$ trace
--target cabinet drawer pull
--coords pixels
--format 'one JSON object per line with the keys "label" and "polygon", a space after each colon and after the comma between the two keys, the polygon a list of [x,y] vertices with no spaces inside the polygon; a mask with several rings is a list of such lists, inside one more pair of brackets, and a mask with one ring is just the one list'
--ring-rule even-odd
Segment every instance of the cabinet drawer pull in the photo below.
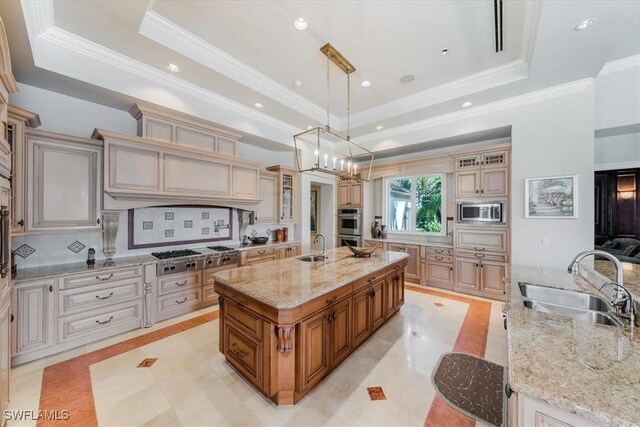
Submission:
{"label": "cabinet drawer pull", "polygon": [[186,302],[188,298],[189,297],[184,297],[184,299],[180,301],[176,300],[175,301],[176,304],[182,304]]}
{"label": "cabinet drawer pull", "polygon": [[259,250],[258,252],[259,254],[263,254],[267,251],[263,250]]}
{"label": "cabinet drawer pull", "polygon": [[244,352],[238,349],[236,343],[232,343],[231,346],[230,350],[234,353],[233,354],[242,359],[244,359],[249,354],[248,352]]}
{"label": "cabinet drawer pull", "polygon": [[175,282],[175,285],[179,286],[180,287],[181,287],[187,284],[188,280],[186,280],[181,283]]}
{"label": "cabinet drawer pull", "polygon": [[442,260],[445,258],[437,256],[434,258],[437,260]]}
{"label": "cabinet drawer pull", "polygon": [[481,259],[482,258],[486,257],[485,256],[485,254],[475,254],[476,257]]}
{"label": "cabinet drawer pull", "polygon": [[23,225],[24,227],[24,220],[19,220],[17,224],[22,227]]}
{"label": "cabinet drawer pull", "polygon": [[337,299],[337,295],[335,295],[331,298],[326,300],[327,305],[334,303]]}
{"label": "cabinet drawer pull", "polygon": [[235,299],[234,300],[238,305],[242,306],[246,306],[248,303],[249,302],[245,300]]}
{"label": "cabinet drawer pull", "polygon": [[439,249],[435,249],[435,252],[440,254],[444,252],[443,250]]}
{"label": "cabinet drawer pull", "polygon": [[370,283],[376,280],[375,276],[370,278],[368,280],[369,284]]}
{"label": "cabinet drawer pull", "polygon": [[474,247],[475,250],[478,251],[483,251],[485,250],[484,246],[483,248]]}
{"label": "cabinet drawer pull", "polygon": [[99,277],[101,276],[96,276],[96,280],[105,281],[106,281],[112,278],[113,276],[113,274],[111,274],[107,277],[105,278]]}
{"label": "cabinet drawer pull", "polygon": [[95,296],[95,298],[100,300],[104,300],[108,299],[114,295],[113,291],[112,293],[111,291],[110,294],[108,296],[102,297],[98,295]]}
{"label": "cabinet drawer pull", "polygon": [[108,320],[104,321],[95,320],[97,321],[94,321],[98,324],[102,325],[110,323],[113,319],[115,317],[111,316]]}

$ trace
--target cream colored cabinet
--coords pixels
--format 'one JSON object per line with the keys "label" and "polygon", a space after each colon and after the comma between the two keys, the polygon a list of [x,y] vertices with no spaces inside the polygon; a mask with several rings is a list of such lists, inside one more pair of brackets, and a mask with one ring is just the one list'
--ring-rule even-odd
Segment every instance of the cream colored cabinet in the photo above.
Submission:
{"label": "cream colored cabinet", "polygon": [[12,282],[10,269],[11,247],[10,218],[10,211],[9,209],[11,193],[9,181],[0,177],[0,226],[1,230],[0,235],[1,239],[0,244],[0,304],[10,295]]}
{"label": "cream colored cabinet", "polygon": [[139,104],[135,104],[129,111],[138,120],[138,136],[161,142],[168,143],[212,153],[218,153],[227,156],[235,156],[237,141],[242,135],[233,133],[214,126],[208,121],[174,111]]}
{"label": "cream colored cabinet", "polygon": [[259,192],[259,196],[261,200],[258,206],[255,218],[256,222],[261,223],[276,224],[278,221],[278,183],[279,177],[277,173],[265,172],[260,172]]}
{"label": "cream colored cabinet", "polygon": [[363,203],[363,187],[362,183],[338,183],[338,208],[358,208],[362,207]]}
{"label": "cream colored cabinet", "polygon": [[83,139],[27,129],[27,165],[26,169],[27,183],[27,231],[37,232],[75,230],[100,230],[100,210],[102,195],[101,179],[102,173],[102,148],[100,143],[94,140]]}
{"label": "cream colored cabinet", "polygon": [[456,290],[467,291],[475,291],[480,288],[479,283],[480,279],[479,270],[479,263],[477,260],[458,258],[456,261],[456,272],[457,282],[455,288]]}
{"label": "cream colored cabinet", "polygon": [[299,255],[301,250],[301,245],[299,244],[294,244],[292,245],[288,245],[279,247],[278,250],[278,259],[291,258],[295,257]]}
{"label": "cream colored cabinet", "polygon": [[448,248],[438,247],[426,247],[425,252],[423,282],[426,285],[452,290],[454,285],[454,277],[453,250]]}
{"label": "cream colored cabinet", "polygon": [[12,159],[11,191],[11,225],[12,235],[22,234],[25,230],[25,207],[25,160],[26,156],[25,145],[26,140],[25,133],[25,128],[37,128],[40,124],[40,120],[38,115],[13,106],[9,106],[8,111],[8,141],[11,148]]}
{"label": "cream colored cabinet", "polygon": [[278,172],[278,223],[296,223],[296,192],[297,170],[278,165],[278,166],[267,167],[267,171]]}
{"label": "cream colored cabinet", "polygon": [[4,412],[7,408],[9,397],[11,358],[11,303],[8,298],[0,308],[0,405]]}
{"label": "cream colored cabinet", "polygon": [[495,299],[503,300],[505,290],[504,279],[506,275],[507,264],[499,262],[487,261],[480,259],[475,259],[457,258],[456,269],[457,282],[454,290]]}
{"label": "cream colored cabinet", "polygon": [[481,252],[488,252],[507,253],[509,248],[509,231],[505,228],[491,228],[487,227],[483,228],[478,227],[474,228],[468,228],[456,227],[455,232],[455,244],[456,250],[467,250]]}
{"label": "cream colored cabinet", "polygon": [[503,198],[509,195],[508,151],[498,151],[485,153],[464,155],[456,157],[456,168],[455,177],[456,189],[455,193],[457,199],[484,198]]}
{"label": "cream colored cabinet", "polygon": [[387,243],[387,251],[406,252],[409,256],[408,263],[405,269],[405,279],[413,283],[421,283],[421,247],[418,245],[393,243]]}
{"label": "cream colored cabinet", "polygon": [[14,286],[13,304],[15,315],[15,320],[13,324],[13,352],[16,356],[43,349],[55,345],[54,334],[55,279],[46,279],[29,282],[22,282]]}
{"label": "cream colored cabinet", "polygon": [[537,399],[531,398],[520,393],[513,393],[509,399],[510,421],[510,427],[580,427],[584,426],[599,427],[604,425],[569,412],[552,406],[547,403]]}

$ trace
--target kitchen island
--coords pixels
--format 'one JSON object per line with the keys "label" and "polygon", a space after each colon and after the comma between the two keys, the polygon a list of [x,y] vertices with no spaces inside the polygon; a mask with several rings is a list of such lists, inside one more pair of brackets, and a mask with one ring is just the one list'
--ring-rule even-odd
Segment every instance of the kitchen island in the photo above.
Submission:
{"label": "kitchen island", "polygon": [[278,405],[294,404],[301,399],[400,309],[404,302],[404,271],[408,255],[400,252],[377,251],[369,258],[355,258],[347,247],[327,251],[327,260],[305,263],[299,256],[220,272],[215,275],[215,291],[220,295],[219,350],[233,367],[262,393]]}

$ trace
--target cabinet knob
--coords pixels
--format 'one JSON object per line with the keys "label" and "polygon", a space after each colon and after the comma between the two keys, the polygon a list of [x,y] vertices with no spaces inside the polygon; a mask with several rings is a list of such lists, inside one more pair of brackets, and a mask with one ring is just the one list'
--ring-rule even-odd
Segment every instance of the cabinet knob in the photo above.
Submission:
{"label": "cabinet knob", "polygon": [[99,225],[101,222],[102,221],[98,218],[96,221],[97,224]]}
{"label": "cabinet knob", "polygon": [[24,220],[21,220],[16,223],[20,226],[24,226]]}
{"label": "cabinet knob", "polygon": [[50,293],[53,292],[53,287],[51,284],[49,287],[49,291]]}

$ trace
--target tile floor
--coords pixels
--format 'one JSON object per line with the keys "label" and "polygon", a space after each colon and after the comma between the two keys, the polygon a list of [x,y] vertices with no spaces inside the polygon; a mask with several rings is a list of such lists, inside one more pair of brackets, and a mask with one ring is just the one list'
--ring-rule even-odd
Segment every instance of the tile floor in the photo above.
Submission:
{"label": "tile floor", "polygon": [[[96,358],[97,362],[89,365],[91,387],[97,421],[100,426],[121,426],[288,425],[292,426],[323,425],[399,425],[414,426],[443,424],[442,417],[432,417],[437,401],[431,379],[431,374],[442,353],[460,349],[463,323],[468,330],[471,318],[464,319],[471,304],[450,298],[444,290],[433,293],[414,292],[408,287],[405,304],[401,311],[355,352],[309,395],[295,406],[278,408],[258,393],[232,370],[218,351],[218,321],[214,320],[110,357]],[[114,344],[195,319],[213,310],[209,309],[157,324],[153,328],[136,331],[17,367],[12,372],[10,410],[38,410],[44,369],[65,360],[107,351]],[[505,366],[507,362],[506,339],[499,302],[491,302],[484,358]],[[386,400],[372,400],[367,388],[381,387]],[[158,359],[148,367],[137,367],[146,359]],[[10,426],[35,425],[35,422],[9,422]],[[481,300],[466,296],[463,300]],[[76,419],[77,425],[87,425]]]}

